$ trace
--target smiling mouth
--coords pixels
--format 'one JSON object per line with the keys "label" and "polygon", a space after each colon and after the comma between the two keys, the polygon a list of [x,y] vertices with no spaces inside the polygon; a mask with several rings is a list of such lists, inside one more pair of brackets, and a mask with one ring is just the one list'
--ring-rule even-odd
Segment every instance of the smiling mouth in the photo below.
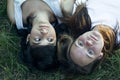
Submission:
{"label": "smiling mouth", "polygon": [[39,28],[47,29],[50,27],[42,25],[38,27],[41,27]]}
{"label": "smiling mouth", "polygon": [[49,28],[48,26],[40,26],[40,30],[43,31],[43,30],[48,32]]}
{"label": "smiling mouth", "polygon": [[98,38],[94,35],[90,35],[90,37],[89,38],[94,41],[98,41]]}

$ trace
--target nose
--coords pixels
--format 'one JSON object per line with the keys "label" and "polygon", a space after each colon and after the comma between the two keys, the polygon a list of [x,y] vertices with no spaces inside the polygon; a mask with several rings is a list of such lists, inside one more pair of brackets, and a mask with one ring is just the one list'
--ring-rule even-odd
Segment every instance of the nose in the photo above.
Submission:
{"label": "nose", "polygon": [[45,34],[43,35],[48,34],[48,30],[44,28],[43,28],[41,29],[40,30],[41,34]]}
{"label": "nose", "polygon": [[91,40],[86,40],[86,46],[92,46],[93,45],[93,41]]}

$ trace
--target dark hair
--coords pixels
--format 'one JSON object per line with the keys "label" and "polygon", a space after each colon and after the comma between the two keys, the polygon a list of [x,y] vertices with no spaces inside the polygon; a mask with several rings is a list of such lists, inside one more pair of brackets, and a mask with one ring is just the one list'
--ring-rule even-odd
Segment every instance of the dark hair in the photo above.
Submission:
{"label": "dark hair", "polygon": [[45,46],[40,46],[32,48],[30,50],[31,55],[33,59],[33,63],[38,69],[43,70],[47,70],[54,69],[57,65],[56,51],[56,46],[51,45],[47,45]]}
{"label": "dark hair", "polygon": [[65,18],[64,23],[66,23],[66,25],[70,27],[67,27],[71,30],[68,32],[72,33],[70,35],[74,38],[76,38],[80,35],[87,31],[90,31],[91,29],[91,19],[88,13],[88,11],[86,7],[86,4],[85,3],[81,3],[81,5],[77,5],[76,11],[75,12],[72,16]]}
{"label": "dark hair", "polygon": [[[56,52],[56,46],[52,45],[48,45],[42,46],[41,45],[37,46],[30,46],[29,42],[26,43],[27,36],[31,31],[32,27],[32,23],[34,19],[36,16],[34,14],[30,14],[27,18],[26,21],[27,19],[27,24],[25,24],[23,25],[28,27],[25,29],[18,30],[18,34],[22,37],[21,40],[21,46],[20,57],[24,63],[28,66],[29,69],[36,68],[40,70],[47,71],[55,68],[59,65],[57,63]],[[56,26],[57,22],[58,21],[55,21],[54,26]]]}
{"label": "dark hair", "polygon": [[83,4],[79,5],[78,6],[75,13],[74,12],[73,16],[66,18],[65,23],[68,27],[70,31],[69,32],[71,33],[67,34],[64,34],[59,37],[57,45],[58,49],[57,48],[58,54],[58,59],[61,65],[61,66],[64,70],[66,72],[73,74],[79,73],[84,74],[88,74],[90,73],[95,69],[96,65],[96,64],[100,61],[96,60],[94,62],[87,65],[83,67],[81,67],[76,64],[70,59],[69,55],[69,51],[71,46],[76,38],[80,35],[87,31],[90,31],[91,27],[91,20],[86,7],[86,4],[82,3]]}
{"label": "dark hair", "polygon": [[21,53],[20,58],[22,59],[23,63],[25,63],[29,69],[36,68],[43,71],[48,71],[58,67],[56,55],[56,46],[51,45],[39,46],[30,46],[29,41],[27,44],[25,39],[27,38],[22,38],[21,43],[21,51],[20,55]]}

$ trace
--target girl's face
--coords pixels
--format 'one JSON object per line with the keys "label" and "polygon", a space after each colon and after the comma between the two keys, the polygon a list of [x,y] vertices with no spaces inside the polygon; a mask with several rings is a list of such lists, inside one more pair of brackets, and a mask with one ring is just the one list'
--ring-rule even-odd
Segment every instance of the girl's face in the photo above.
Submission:
{"label": "girl's face", "polygon": [[56,45],[56,34],[54,29],[52,25],[48,22],[40,22],[39,24],[35,24],[31,31],[31,32],[28,36],[29,42],[30,40],[30,45],[50,45],[51,44]]}
{"label": "girl's face", "polygon": [[80,66],[84,66],[87,65],[97,59],[100,59],[103,55],[102,51],[104,44],[103,38],[101,34],[97,31],[90,31],[88,32],[87,32],[78,37],[74,43],[72,45],[70,51],[70,58],[71,58],[73,62],[76,62],[74,63]]}
{"label": "girl's face", "polygon": [[28,40],[30,43],[30,45],[52,45],[50,44],[55,45],[56,45],[56,34],[54,28],[50,23],[48,18],[48,14],[45,12],[40,12],[35,14],[38,16],[35,17],[32,23],[33,26],[32,27],[31,33],[28,35]]}

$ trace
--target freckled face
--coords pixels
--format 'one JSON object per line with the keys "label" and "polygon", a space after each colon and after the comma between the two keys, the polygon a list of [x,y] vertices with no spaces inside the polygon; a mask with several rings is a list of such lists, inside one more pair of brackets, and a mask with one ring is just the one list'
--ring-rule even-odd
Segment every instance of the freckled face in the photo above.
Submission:
{"label": "freckled face", "polygon": [[97,59],[98,59],[103,56],[102,50],[104,45],[104,43],[102,35],[97,31],[90,31],[88,32],[87,32],[82,35],[78,37],[71,47],[70,54],[70,56],[73,61],[74,62],[79,65],[82,66],[88,65],[90,63]]}

